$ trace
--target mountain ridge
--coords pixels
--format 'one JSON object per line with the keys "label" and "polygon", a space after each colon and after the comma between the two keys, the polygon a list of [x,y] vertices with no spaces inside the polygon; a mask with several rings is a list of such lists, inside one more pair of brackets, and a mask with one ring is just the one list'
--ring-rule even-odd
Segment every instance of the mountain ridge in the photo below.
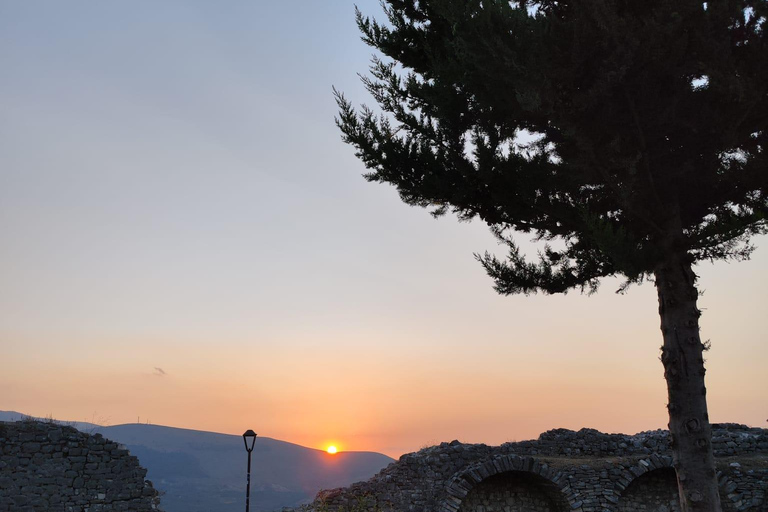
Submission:
{"label": "mountain ridge", "polygon": [[[133,423],[110,426],[102,426],[86,422],[71,422],[42,419],[72,426],[91,434],[99,434],[125,446],[148,471],[147,478],[162,492],[161,507],[167,512],[233,512],[241,510],[244,504],[247,456],[241,436],[236,435],[160,425]],[[252,456],[251,487],[251,510],[265,512],[294,506],[311,501],[319,490],[346,486],[357,481],[366,480],[395,460],[381,453],[345,451],[332,455],[320,450],[268,437],[258,436],[255,441]],[[14,411],[0,411],[0,421],[13,421],[31,417]]]}

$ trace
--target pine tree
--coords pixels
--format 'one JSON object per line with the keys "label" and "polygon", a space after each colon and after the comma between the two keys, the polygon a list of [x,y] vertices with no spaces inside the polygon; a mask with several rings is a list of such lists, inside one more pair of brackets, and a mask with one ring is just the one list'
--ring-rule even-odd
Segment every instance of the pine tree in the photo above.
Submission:
{"label": "pine tree", "polygon": [[[662,359],[668,390],[669,425],[682,508],[686,511],[720,511],[704,383],[703,345],[699,333],[696,278],[692,265],[699,260],[744,259],[751,253],[750,237],[765,232],[768,207],[768,42],[765,31],[767,0],[696,1],[682,0],[385,0],[385,24],[356,12],[363,40],[379,52],[363,81],[382,113],[364,106],[358,111],[337,91],[339,127],[367,168],[367,180],[395,185],[404,203],[426,207],[436,216],[452,212],[462,219],[481,218],[510,249],[504,261],[488,254],[477,256],[501,294],[562,293],[574,288],[594,293],[602,277],[623,276],[625,285],[651,279],[657,288],[663,338]],[[523,232],[545,244],[537,261],[527,261],[513,239]]]}

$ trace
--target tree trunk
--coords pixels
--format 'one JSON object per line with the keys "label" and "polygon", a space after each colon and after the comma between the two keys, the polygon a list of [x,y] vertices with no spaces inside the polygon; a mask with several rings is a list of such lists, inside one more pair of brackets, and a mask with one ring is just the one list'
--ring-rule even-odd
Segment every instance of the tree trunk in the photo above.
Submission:
{"label": "tree trunk", "polygon": [[705,371],[703,357],[704,346],[700,340],[698,319],[700,315],[697,305],[698,292],[695,284],[696,278],[691,266],[692,258],[685,253],[673,252],[654,270],[659,303],[659,311],[664,342],[661,359],[664,366],[668,392],[669,429],[682,512],[704,511],[709,512],[721,512],[721,508],[711,438],[711,428],[708,417],[704,379]]}

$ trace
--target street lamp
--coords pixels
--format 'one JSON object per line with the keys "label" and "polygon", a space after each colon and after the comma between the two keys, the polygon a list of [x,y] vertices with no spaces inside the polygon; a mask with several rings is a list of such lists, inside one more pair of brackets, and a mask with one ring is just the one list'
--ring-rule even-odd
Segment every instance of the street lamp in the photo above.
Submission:
{"label": "street lamp", "polygon": [[247,477],[246,504],[246,512],[249,512],[250,486],[251,462],[251,453],[253,449],[257,435],[253,430],[249,429],[243,435],[244,442],[246,450],[248,454]]}

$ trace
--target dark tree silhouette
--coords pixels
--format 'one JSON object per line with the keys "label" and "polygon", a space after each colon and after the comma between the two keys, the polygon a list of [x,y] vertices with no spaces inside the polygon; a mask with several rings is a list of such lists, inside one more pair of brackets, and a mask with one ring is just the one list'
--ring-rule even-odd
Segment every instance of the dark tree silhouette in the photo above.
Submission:
{"label": "dark tree silhouette", "polygon": [[[669,425],[683,511],[720,511],[704,384],[703,345],[699,333],[696,278],[691,266],[697,261],[749,257],[751,236],[765,232],[768,203],[768,45],[765,22],[768,6],[767,0],[696,1],[684,0],[517,0],[385,0],[386,24],[356,13],[363,40],[385,57],[375,57],[364,83],[380,107],[381,115],[364,106],[358,111],[337,91],[339,128],[368,169],[367,180],[394,184],[405,203],[430,208],[433,216],[452,212],[462,219],[480,217],[509,248],[509,258],[502,261],[489,254],[477,256],[501,293],[562,293],[574,288],[593,293],[604,276],[624,276],[626,286],[650,277],[657,287],[663,339],[662,359],[668,390]],[[528,262],[513,240],[515,233],[529,233],[545,243],[537,262]]]}

